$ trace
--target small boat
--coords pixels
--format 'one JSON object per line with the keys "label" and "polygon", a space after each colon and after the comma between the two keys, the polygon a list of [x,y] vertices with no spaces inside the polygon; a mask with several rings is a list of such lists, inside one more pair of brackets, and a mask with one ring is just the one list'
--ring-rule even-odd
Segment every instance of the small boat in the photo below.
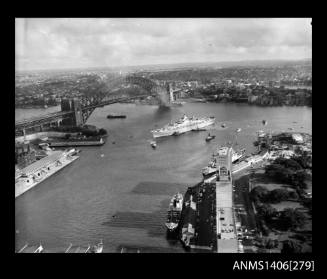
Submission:
{"label": "small boat", "polygon": [[33,252],[35,253],[40,253],[44,250],[41,244],[40,244],[38,248]]}
{"label": "small boat", "polygon": [[18,252],[18,253],[22,253],[24,249],[28,247],[28,243],[26,243]]}
{"label": "small boat", "polygon": [[150,143],[152,147],[152,148],[156,148],[157,146],[157,145],[156,141],[151,141]]}
{"label": "small boat", "polygon": [[89,252],[91,245],[90,247],[90,243],[84,253],[88,253],[88,250]]}
{"label": "small boat", "polygon": [[17,253],[42,253],[42,252],[44,249],[42,245],[41,244],[37,247],[38,246],[28,246],[27,242]]}
{"label": "small boat", "polygon": [[241,132],[241,128],[239,128],[235,131],[237,132]]}
{"label": "small boat", "polygon": [[91,248],[93,249],[89,250],[92,252],[90,253],[102,253],[103,249],[103,243],[101,239],[101,242]]}
{"label": "small boat", "polygon": [[226,126],[224,123],[220,126],[223,128],[227,127]]}
{"label": "small boat", "polygon": [[267,125],[267,121],[266,120],[262,120],[262,124],[265,125]]}
{"label": "small boat", "polygon": [[208,142],[209,141],[210,141],[215,138],[215,135],[210,135],[210,133],[209,133],[205,140]]}
{"label": "small boat", "polygon": [[126,115],[118,114],[109,114],[108,116],[107,114],[107,119],[124,118],[126,118]]}
{"label": "small boat", "polygon": [[72,246],[72,242],[67,249],[66,248],[65,253],[68,253]]}

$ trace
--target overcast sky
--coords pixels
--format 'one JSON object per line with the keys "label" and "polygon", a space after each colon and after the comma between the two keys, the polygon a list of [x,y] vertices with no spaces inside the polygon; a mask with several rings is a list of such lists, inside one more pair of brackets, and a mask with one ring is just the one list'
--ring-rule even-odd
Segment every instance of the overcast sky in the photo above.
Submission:
{"label": "overcast sky", "polygon": [[186,19],[176,19],[172,18],[164,19],[136,18],[124,19],[119,18],[109,19],[96,18],[92,19],[83,18],[65,19],[25,19],[21,18],[15,20],[16,30],[16,70],[76,68],[87,67],[118,66],[196,62],[209,62],[272,59],[300,59],[312,57],[312,32],[311,19],[257,19],[253,18],[231,19],[190,18]]}

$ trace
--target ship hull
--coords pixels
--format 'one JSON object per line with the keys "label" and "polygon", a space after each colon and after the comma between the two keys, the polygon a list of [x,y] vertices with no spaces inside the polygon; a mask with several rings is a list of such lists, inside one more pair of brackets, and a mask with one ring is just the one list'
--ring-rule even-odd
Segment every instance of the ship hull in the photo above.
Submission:
{"label": "ship hull", "polygon": [[205,122],[193,124],[178,128],[179,129],[174,129],[163,131],[152,131],[153,137],[155,138],[169,136],[182,134],[193,130],[199,130],[204,129],[204,128],[214,124],[214,120],[210,120]]}
{"label": "ship hull", "polygon": [[52,164],[49,170],[45,170],[40,173],[41,174],[40,176],[34,175],[38,177],[39,178],[35,179],[30,174],[28,177],[24,178],[17,178],[17,180],[15,183],[15,198],[16,198],[36,186],[40,183],[60,170],[70,164],[74,161],[80,157],[78,156],[71,156],[71,159],[66,159],[63,155],[60,159],[61,164],[60,165],[56,165]]}
{"label": "ship hull", "polygon": [[177,229],[179,225],[179,222],[181,218],[181,214],[183,206],[183,196],[180,194],[176,195],[171,199],[171,201],[168,210],[167,216],[167,220],[165,224],[166,227],[168,232],[175,232]]}

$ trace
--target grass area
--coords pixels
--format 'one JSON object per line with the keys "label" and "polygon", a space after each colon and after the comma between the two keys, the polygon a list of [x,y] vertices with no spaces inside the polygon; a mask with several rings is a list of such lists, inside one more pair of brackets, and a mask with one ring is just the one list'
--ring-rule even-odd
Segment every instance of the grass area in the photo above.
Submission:
{"label": "grass area", "polygon": [[[300,245],[301,249],[301,253],[308,253],[312,252],[312,222],[310,214],[308,213],[308,209],[301,204],[301,200],[297,201],[283,201],[279,203],[273,204],[268,203],[278,211],[282,211],[288,208],[297,209],[305,214],[306,218],[304,225],[300,228],[295,229],[291,229],[287,231],[282,231],[276,228],[276,227],[266,223],[269,229],[269,234],[266,236],[259,239],[262,239],[258,242],[255,242],[259,248],[257,252],[279,253],[283,247],[283,241],[289,240],[294,241]],[[255,172],[252,179],[252,188],[260,186],[265,187],[269,191],[277,189],[285,189],[289,191],[296,191],[289,185],[281,183],[277,183],[272,179],[266,176],[263,172],[259,173]],[[276,240],[279,242],[278,246],[271,250],[263,248],[263,246],[259,243],[264,243],[267,239]],[[312,192],[312,180],[307,181],[308,188],[306,192]]]}

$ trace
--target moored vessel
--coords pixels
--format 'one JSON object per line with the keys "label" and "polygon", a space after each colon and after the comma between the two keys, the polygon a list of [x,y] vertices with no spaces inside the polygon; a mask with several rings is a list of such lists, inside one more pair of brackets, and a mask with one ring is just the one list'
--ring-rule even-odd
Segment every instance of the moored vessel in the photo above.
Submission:
{"label": "moored vessel", "polygon": [[[216,174],[217,170],[217,161],[216,156],[214,153],[212,159],[206,167],[202,169],[202,173],[203,177],[205,180]],[[241,149],[236,151],[232,150],[232,163],[236,163],[237,162],[242,158],[244,157],[246,153],[246,149]],[[218,150],[219,152],[219,149]]]}
{"label": "moored vessel", "polygon": [[205,117],[199,118],[193,117],[189,118],[185,114],[181,119],[173,123],[171,123],[167,125],[160,129],[153,130],[151,131],[153,135],[154,138],[159,137],[175,135],[177,135],[193,130],[200,130],[215,123],[215,118],[211,116],[212,117]]}
{"label": "moored vessel", "polygon": [[208,142],[215,138],[215,135],[210,135],[210,133],[209,133],[205,140]]}
{"label": "moored vessel", "polygon": [[232,156],[232,163],[233,163],[245,156],[246,150],[247,149],[241,149],[237,151],[234,151],[233,149]]}
{"label": "moored vessel", "polygon": [[109,114],[108,116],[107,114],[107,119],[124,118],[126,118],[126,115],[120,114]]}
{"label": "moored vessel", "polygon": [[176,193],[172,198],[168,209],[167,220],[165,224],[169,232],[171,232],[175,231],[178,226],[181,216],[181,214],[183,206],[183,195],[179,193]]}
{"label": "moored vessel", "polygon": [[151,141],[150,144],[154,150],[157,146],[157,145],[156,141]]}

